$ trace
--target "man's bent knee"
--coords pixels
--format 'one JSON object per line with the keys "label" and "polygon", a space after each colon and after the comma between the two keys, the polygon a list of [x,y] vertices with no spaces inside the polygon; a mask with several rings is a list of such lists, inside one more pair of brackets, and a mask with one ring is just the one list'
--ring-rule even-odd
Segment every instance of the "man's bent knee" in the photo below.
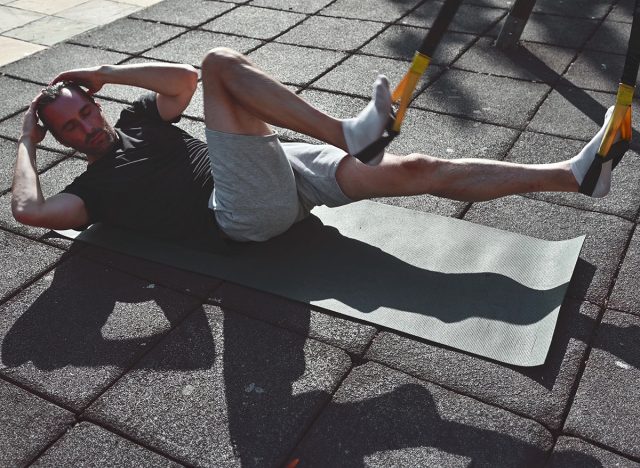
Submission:
{"label": "man's bent knee", "polygon": [[202,62],[202,68],[203,74],[212,72],[213,71],[217,73],[228,70],[230,65],[241,63],[247,63],[247,61],[242,54],[232,49],[225,47],[215,47],[207,52]]}

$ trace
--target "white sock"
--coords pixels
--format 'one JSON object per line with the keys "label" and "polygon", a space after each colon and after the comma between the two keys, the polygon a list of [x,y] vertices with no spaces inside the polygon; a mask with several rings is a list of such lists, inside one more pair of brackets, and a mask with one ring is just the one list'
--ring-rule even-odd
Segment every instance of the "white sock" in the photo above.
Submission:
{"label": "white sock", "polygon": [[[581,151],[581,152],[570,160],[572,172],[578,183],[582,183],[595,157],[597,157],[597,152],[604,136],[606,128],[613,112],[613,107],[610,107],[606,113],[603,126],[587,145]],[[595,187],[592,197],[604,197],[609,193],[611,182],[612,161],[611,160],[602,164],[601,172]],[[617,136],[614,142],[620,138]]]}
{"label": "white sock", "polygon": [[[361,151],[369,145],[377,140],[383,134],[387,124],[391,110],[392,102],[389,80],[383,75],[379,75],[374,84],[372,100],[368,104],[355,118],[342,120],[342,126],[349,153],[353,155]],[[377,164],[380,160],[384,151],[372,160],[367,163],[373,165]]]}

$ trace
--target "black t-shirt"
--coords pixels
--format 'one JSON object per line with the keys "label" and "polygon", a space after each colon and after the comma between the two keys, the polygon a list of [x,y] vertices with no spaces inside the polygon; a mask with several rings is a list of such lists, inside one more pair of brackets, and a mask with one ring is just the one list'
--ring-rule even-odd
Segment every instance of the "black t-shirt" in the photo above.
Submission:
{"label": "black t-shirt", "polygon": [[207,206],[213,187],[207,145],[168,122],[163,121],[158,113],[155,93],[147,93],[122,111],[115,128],[120,140],[113,150],[88,166],[87,170],[62,191],[76,195],[84,201],[91,223],[100,222],[133,230],[164,239],[183,239],[200,237],[216,230],[213,213]]}

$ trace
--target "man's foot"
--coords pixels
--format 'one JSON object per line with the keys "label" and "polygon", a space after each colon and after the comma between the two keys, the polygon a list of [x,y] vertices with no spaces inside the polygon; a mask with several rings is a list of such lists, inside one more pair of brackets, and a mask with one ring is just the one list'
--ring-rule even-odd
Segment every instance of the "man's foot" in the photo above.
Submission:
{"label": "man's foot", "polygon": [[[377,140],[381,137],[387,125],[391,111],[392,101],[389,80],[383,75],[379,75],[374,84],[373,91],[373,98],[365,108],[357,117],[350,119],[346,119],[342,121],[342,126],[345,139],[350,154],[355,155]],[[370,165],[375,165],[379,163],[385,151],[382,152],[366,163]]]}
{"label": "man's foot", "polygon": [[[610,107],[606,113],[603,126],[587,145],[581,151],[581,152],[570,160],[572,173],[580,186],[582,184],[589,169],[597,154],[599,148],[605,133],[605,131],[613,112],[613,107]],[[600,173],[595,187],[591,196],[594,197],[604,197],[609,193],[611,182],[612,165],[613,161],[609,160],[602,163]],[[618,141],[619,137],[615,138],[614,143]]]}

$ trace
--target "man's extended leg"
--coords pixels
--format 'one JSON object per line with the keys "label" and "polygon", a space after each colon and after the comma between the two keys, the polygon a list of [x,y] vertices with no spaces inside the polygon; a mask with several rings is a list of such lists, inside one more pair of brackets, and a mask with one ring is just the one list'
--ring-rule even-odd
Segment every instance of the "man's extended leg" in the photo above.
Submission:
{"label": "man's extended leg", "polygon": [[272,132],[266,123],[291,129],[326,142],[353,154],[377,139],[382,133],[386,125],[391,107],[391,100],[388,81],[383,77],[379,78],[374,87],[374,99],[356,118],[345,120],[333,118],[315,108],[268,75],[257,68],[244,56],[230,49],[224,48],[215,48],[208,52],[202,64],[205,121],[207,128],[223,132],[250,135],[266,135]]}

